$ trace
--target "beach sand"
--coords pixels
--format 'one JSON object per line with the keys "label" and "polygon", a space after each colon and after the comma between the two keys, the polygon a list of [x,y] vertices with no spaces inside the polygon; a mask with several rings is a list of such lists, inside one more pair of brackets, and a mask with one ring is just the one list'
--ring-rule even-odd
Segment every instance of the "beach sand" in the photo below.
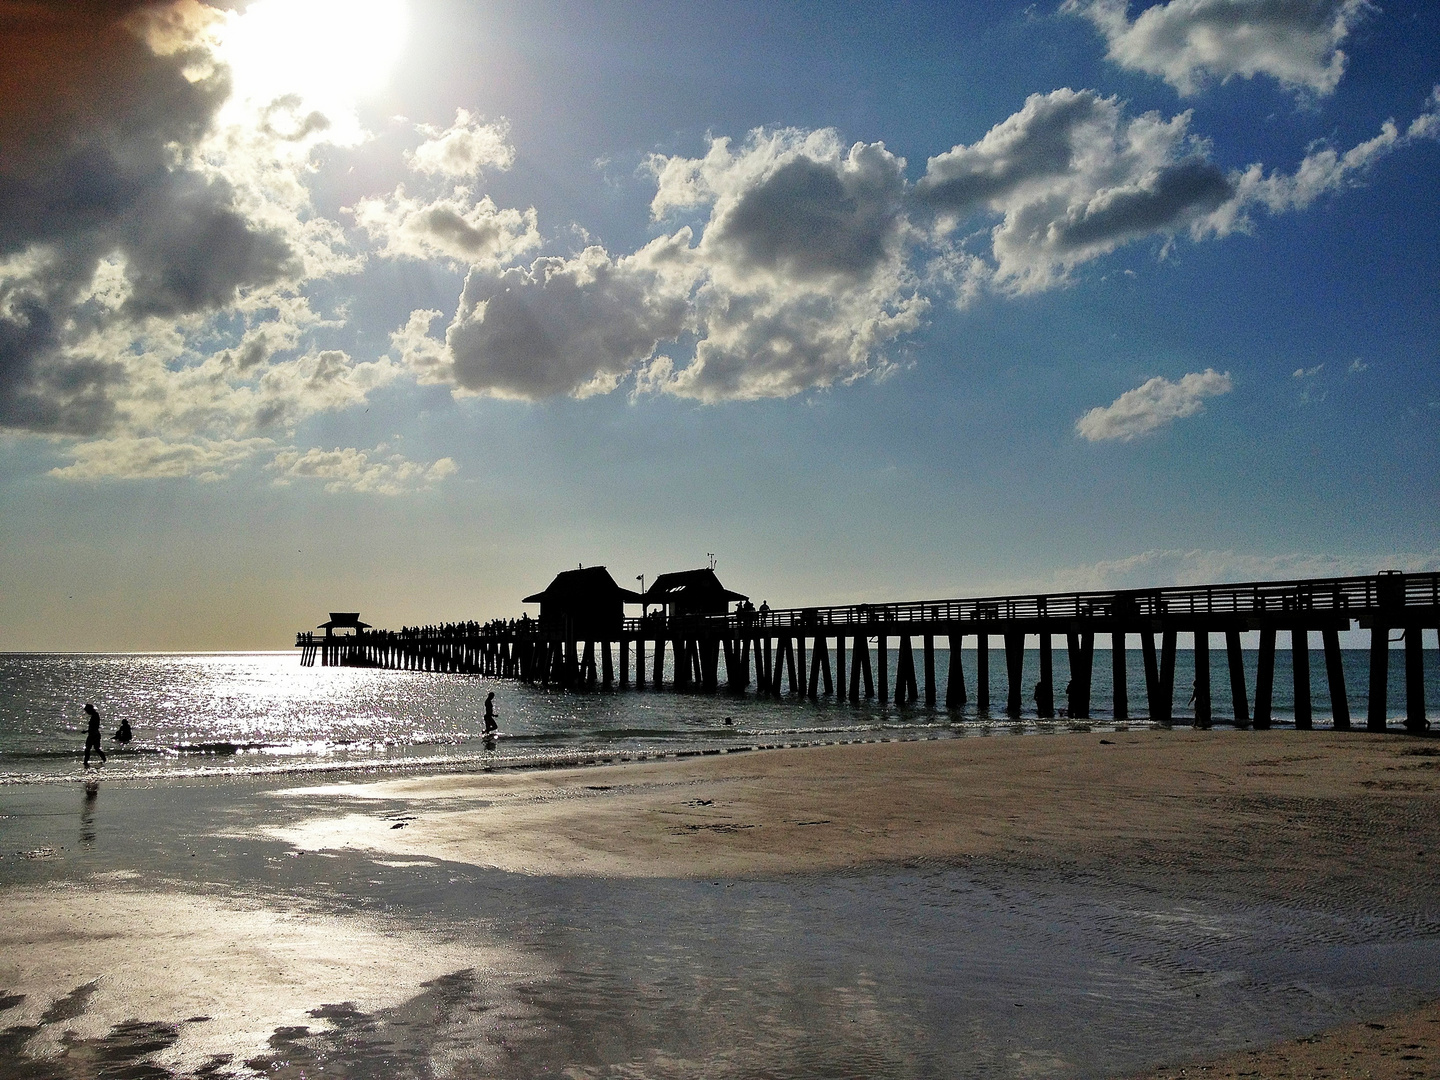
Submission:
{"label": "beach sand", "polygon": [[[284,1030],[285,1060],[300,1059],[295,1040],[346,1022],[314,1006],[344,998],[355,1016],[412,1008],[458,970],[488,972],[486,1013],[532,1049],[554,1020],[534,1015],[537,979],[547,978],[536,952],[503,949],[477,927],[462,889],[490,889],[472,904],[499,912],[508,890],[531,904],[548,889],[670,889],[793,880],[812,898],[837,881],[883,891],[888,874],[961,867],[987,881],[1061,884],[1076,895],[1178,898],[1190,923],[1211,911],[1296,911],[1342,926],[1383,915],[1385,940],[1433,942],[1440,917],[1435,854],[1440,851],[1440,742],[1361,733],[1139,731],[851,745],[713,755],[585,768],[411,776],[363,782],[271,783],[241,799],[215,788],[212,819],[146,840],[164,816],[154,806],[178,785],[133,794],[127,851],[62,859],[0,862],[0,992],[10,995],[3,1043],[70,1076],[66,1046],[92,1049],[136,1017],[168,1026],[148,1059],[180,1072],[237,1061],[279,1070],[262,1036]],[[1362,1022],[1320,1034],[1297,1012],[1287,1032],[1307,1040],[1260,1047],[1286,1025],[1195,1033],[1188,1052],[1167,1052],[1145,1076],[1434,1076],[1437,1008],[1414,1006],[1440,994],[1440,971],[1430,983],[1368,997]],[[417,1058],[476,1042],[491,1052],[463,1060],[503,1072],[495,1035],[477,1035],[475,1007],[465,1024],[418,1036]],[[684,1067],[649,1057],[640,1075],[739,1075],[755,1063],[716,1063],[713,1045]],[[1014,1075],[1103,1075],[1096,1066],[1067,1066],[1062,1054],[1031,1058],[996,1053]],[[870,1073],[927,1074],[890,1063]],[[1322,1015],[1355,1020],[1342,1003]],[[328,889],[359,899],[317,900]],[[0,1076],[43,1075],[0,1066]],[[242,871],[239,855],[260,860]]]}
{"label": "beach sand", "polygon": [[[273,831],[302,850],[352,848],[448,860],[527,874],[694,878],[830,871],[920,860],[961,861],[984,856],[1128,876],[1194,873],[1227,880],[1250,894],[1292,895],[1296,889],[1320,890],[1337,902],[1362,893],[1394,903],[1434,891],[1440,827],[1440,741],[1330,733],[1139,731],[1047,737],[971,739],[833,746],[576,769],[457,775],[313,786],[283,792],[348,800],[353,810]],[[404,803],[412,816],[401,830],[364,809],[371,802]]]}

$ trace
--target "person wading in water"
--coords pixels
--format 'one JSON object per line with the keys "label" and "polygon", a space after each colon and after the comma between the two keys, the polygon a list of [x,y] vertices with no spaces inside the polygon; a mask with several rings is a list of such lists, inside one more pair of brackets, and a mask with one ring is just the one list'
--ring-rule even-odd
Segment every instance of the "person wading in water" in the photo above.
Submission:
{"label": "person wading in water", "polygon": [[89,768],[92,749],[99,754],[102,764],[106,761],[107,757],[101,745],[100,726],[101,722],[99,713],[91,703],[86,703],[83,708],[88,717],[88,726],[84,754],[84,767]]}
{"label": "person wading in water", "polygon": [[495,696],[494,692],[490,692],[485,701],[484,726],[484,730],[487,735],[492,733],[499,729],[495,717],[495,713],[494,700]]}

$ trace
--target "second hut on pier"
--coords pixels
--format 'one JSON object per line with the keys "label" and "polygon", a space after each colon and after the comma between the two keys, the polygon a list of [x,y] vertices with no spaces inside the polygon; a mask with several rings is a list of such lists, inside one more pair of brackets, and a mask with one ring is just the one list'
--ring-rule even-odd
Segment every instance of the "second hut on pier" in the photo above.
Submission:
{"label": "second hut on pier", "polygon": [[670,617],[726,615],[729,603],[748,600],[747,596],[725,588],[711,568],[660,574],[644,595],[645,603],[664,607]]}
{"label": "second hut on pier", "polygon": [[623,605],[642,603],[641,595],[618,585],[603,565],[560,572],[544,591],[525,597],[523,602],[540,604],[539,622],[542,633],[552,633],[570,640],[607,641],[621,637],[624,616]]}

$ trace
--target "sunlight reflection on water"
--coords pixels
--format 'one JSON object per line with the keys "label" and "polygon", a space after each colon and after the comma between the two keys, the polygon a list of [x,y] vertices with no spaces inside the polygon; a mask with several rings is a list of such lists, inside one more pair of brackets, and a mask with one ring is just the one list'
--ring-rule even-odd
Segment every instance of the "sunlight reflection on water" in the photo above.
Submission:
{"label": "sunlight reflection on water", "polygon": [[[767,698],[646,692],[575,694],[526,687],[508,680],[471,676],[352,668],[300,667],[294,652],[206,654],[0,654],[0,782],[74,777],[84,738],[83,702],[95,702],[106,725],[107,775],[466,765],[472,767],[583,761],[602,755],[637,756],[872,738],[919,738],[1107,727],[1110,695],[1108,658],[1096,658],[1092,722],[1037,721],[1027,694],[1028,719],[977,716],[972,705],[959,715],[921,708]],[[1275,714],[1284,723],[1293,706],[1288,653],[1277,655]],[[1352,709],[1359,704],[1367,659],[1364,653],[1346,653]],[[492,689],[497,695],[501,733],[497,740],[482,739],[483,700]],[[1317,724],[1329,723],[1323,663],[1312,664]],[[1143,666],[1133,651],[1128,669],[1132,709],[1144,708]],[[1180,653],[1175,677],[1177,718],[1192,677],[1189,653]],[[992,710],[1004,707],[1001,653],[992,656]],[[108,736],[122,717],[130,720],[136,740],[121,752]],[[1214,678],[1216,719],[1228,713],[1228,681]],[[1055,686],[1069,680],[1064,650],[1055,650]],[[1403,711],[1403,678],[1391,677],[1392,704]],[[937,682],[944,692],[949,654],[936,654]],[[973,699],[974,653],[963,660]],[[1026,656],[1027,676],[1039,665],[1033,649]],[[1427,663],[1427,682],[1435,682],[1440,664]],[[1253,682],[1254,654],[1246,658]]]}

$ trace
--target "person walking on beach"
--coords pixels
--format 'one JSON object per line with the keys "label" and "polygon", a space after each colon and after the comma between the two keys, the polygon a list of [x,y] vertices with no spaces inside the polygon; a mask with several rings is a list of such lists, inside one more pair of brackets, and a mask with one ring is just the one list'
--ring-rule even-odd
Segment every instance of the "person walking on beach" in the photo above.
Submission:
{"label": "person walking on beach", "polygon": [[100,731],[101,721],[99,713],[91,703],[86,703],[83,708],[88,717],[88,724],[84,755],[84,767],[88,769],[92,749],[99,754],[102,764],[106,761],[107,757],[101,745],[101,736]]}
{"label": "person walking on beach", "polygon": [[494,700],[495,696],[493,691],[487,694],[485,702],[484,725],[484,730],[487,735],[492,733],[499,729],[495,716]]}

